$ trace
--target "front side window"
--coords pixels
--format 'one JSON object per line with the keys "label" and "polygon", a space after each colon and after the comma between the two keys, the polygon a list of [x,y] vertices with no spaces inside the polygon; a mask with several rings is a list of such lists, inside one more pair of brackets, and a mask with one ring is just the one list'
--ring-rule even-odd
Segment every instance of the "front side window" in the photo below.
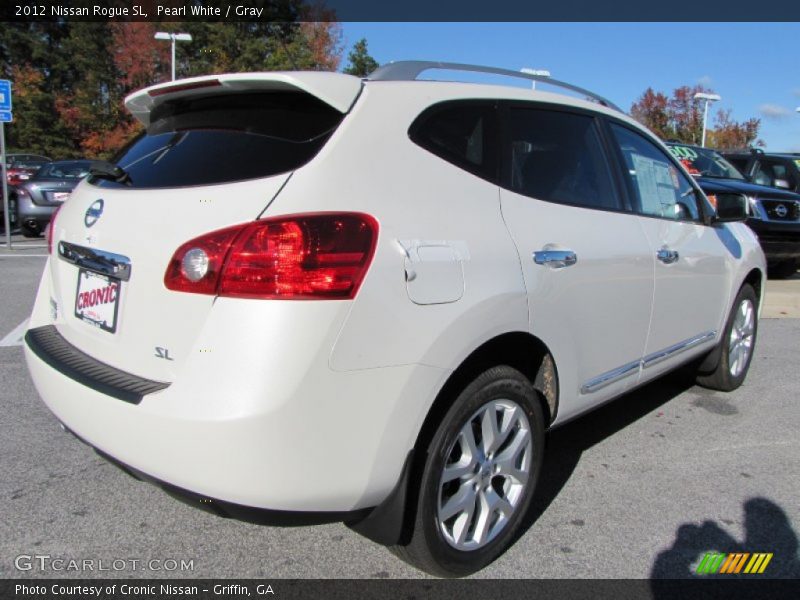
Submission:
{"label": "front side window", "polygon": [[765,161],[760,161],[753,178],[754,183],[770,186],[774,186],[777,179],[789,181],[790,177],[786,166],[780,163]]}
{"label": "front side window", "polygon": [[508,142],[511,147],[506,149],[505,156],[510,156],[510,188],[518,193],[538,199],[563,204],[600,209],[620,209],[621,205],[613,187],[607,162],[601,146],[599,135],[593,118],[585,115],[534,108],[511,108],[508,117]]}
{"label": "front side window", "polygon": [[661,149],[641,135],[625,127],[612,123],[611,128],[621,151],[624,162],[625,172],[633,197],[635,208],[641,214],[673,220],[699,221],[701,217],[694,188],[688,180]]}

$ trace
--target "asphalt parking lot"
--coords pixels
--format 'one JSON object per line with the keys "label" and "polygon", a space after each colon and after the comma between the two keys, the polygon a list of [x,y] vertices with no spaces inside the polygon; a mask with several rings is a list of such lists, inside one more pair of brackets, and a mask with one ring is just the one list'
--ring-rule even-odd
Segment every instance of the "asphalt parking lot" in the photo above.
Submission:
{"label": "asphalt parking lot", "polygon": [[[697,388],[686,372],[670,375],[551,433],[544,470],[526,532],[506,554],[475,576],[491,578],[637,578],[688,577],[705,551],[775,553],[764,576],[800,577],[798,550],[800,460],[800,408],[798,390],[800,318],[800,275],[789,281],[769,283],[765,315],[761,323],[757,350],[746,385],[730,395]],[[292,528],[269,528],[222,519],[183,505],[157,489],[126,476],[62,430],[38,398],[27,373],[19,343],[45,260],[44,242],[16,240],[14,252],[0,248],[0,284],[3,290],[0,312],[0,428],[0,492],[4,516],[0,521],[0,577],[86,577],[97,576],[154,577],[394,578],[423,576],[385,550],[340,525]],[[18,556],[35,556],[125,563],[125,569],[102,573],[15,568]],[[150,570],[140,567],[148,561],[192,561],[192,570]]]}

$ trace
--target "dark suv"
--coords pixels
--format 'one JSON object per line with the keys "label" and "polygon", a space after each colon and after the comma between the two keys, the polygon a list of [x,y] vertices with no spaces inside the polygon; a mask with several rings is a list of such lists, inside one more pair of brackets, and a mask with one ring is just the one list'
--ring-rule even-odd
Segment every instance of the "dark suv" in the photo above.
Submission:
{"label": "dark suv", "polygon": [[749,199],[751,215],[746,222],[756,232],[768,262],[770,276],[780,278],[792,276],[800,263],[800,194],[751,182],[718,152],[707,148],[677,143],[667,143],[668,147],[674,156],[684,164],[713,203],[715,194],[732,191],[746,195]]}
{"label": "dark suv", "polygon": [[743,173],[747,179],[756,184],[769,186],[792,191],[800,193],[800,153],[766,153],[757,149],[732,152],[722,152],[723,156]]}

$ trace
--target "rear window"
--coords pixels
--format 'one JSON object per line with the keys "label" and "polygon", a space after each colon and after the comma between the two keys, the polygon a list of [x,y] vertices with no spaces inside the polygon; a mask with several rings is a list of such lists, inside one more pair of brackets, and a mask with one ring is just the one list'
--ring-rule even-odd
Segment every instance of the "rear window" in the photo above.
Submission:
{"label": "rear window", "polygon": [[715,151],[703,148],[670,144],[666,146],[672,155],[681,162],[691,175],[705,177],[744,180],[744,176],[728,161]]}
{"label": "rear window", "polygon": [[93,177],[90,183],[102,187],[163,188],[217,184],[266,177],[294,170],[306,163],[319,151],[342,120],[344,115],[310,95],[296,92],[260,92],[211,96],[167,101],[151,113],[151,122],[146,132],[123,149],[112,162],[125,170],[131,179],[128,186],[105,179]]}
{"label": "rear window", "polygon": [[90,162],[74,163],[55,163],[44,164],[37,173],[37,179],[78,179],[82,178],[88,174],[91,164]]}

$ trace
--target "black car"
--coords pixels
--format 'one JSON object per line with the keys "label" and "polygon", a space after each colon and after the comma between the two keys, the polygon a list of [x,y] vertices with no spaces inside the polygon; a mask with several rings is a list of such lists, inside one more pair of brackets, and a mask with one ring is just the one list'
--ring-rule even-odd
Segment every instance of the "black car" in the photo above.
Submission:
{"label": "black car", "polygon": [[79,181],[89,173],[90,168],[104,163],[88,160],[67,160],[50,162],[41,167],[33,177],[9,191],[10,214],[25,237],[36,237],[42,234],[56,208],[66,200]]}
{"label": "black car", "polygon": [[736,152],[721,152],[724,157],[741,171],[747,179],[754,183],[788,190],[800,193],[800,153],[767,153],[757,149]]}
{"label": "black car", "polygon": [[800,194],[751,182],[718,152],[707,148],[677,143],[666,143],[675,157],[683,163],[712,202],[716,193],[733,192],[744,194],[749,198],[751,215],[746,222],[757,234],[767,259],[770,275],[777,278],[789,277],[796,272],[800,263]]}

